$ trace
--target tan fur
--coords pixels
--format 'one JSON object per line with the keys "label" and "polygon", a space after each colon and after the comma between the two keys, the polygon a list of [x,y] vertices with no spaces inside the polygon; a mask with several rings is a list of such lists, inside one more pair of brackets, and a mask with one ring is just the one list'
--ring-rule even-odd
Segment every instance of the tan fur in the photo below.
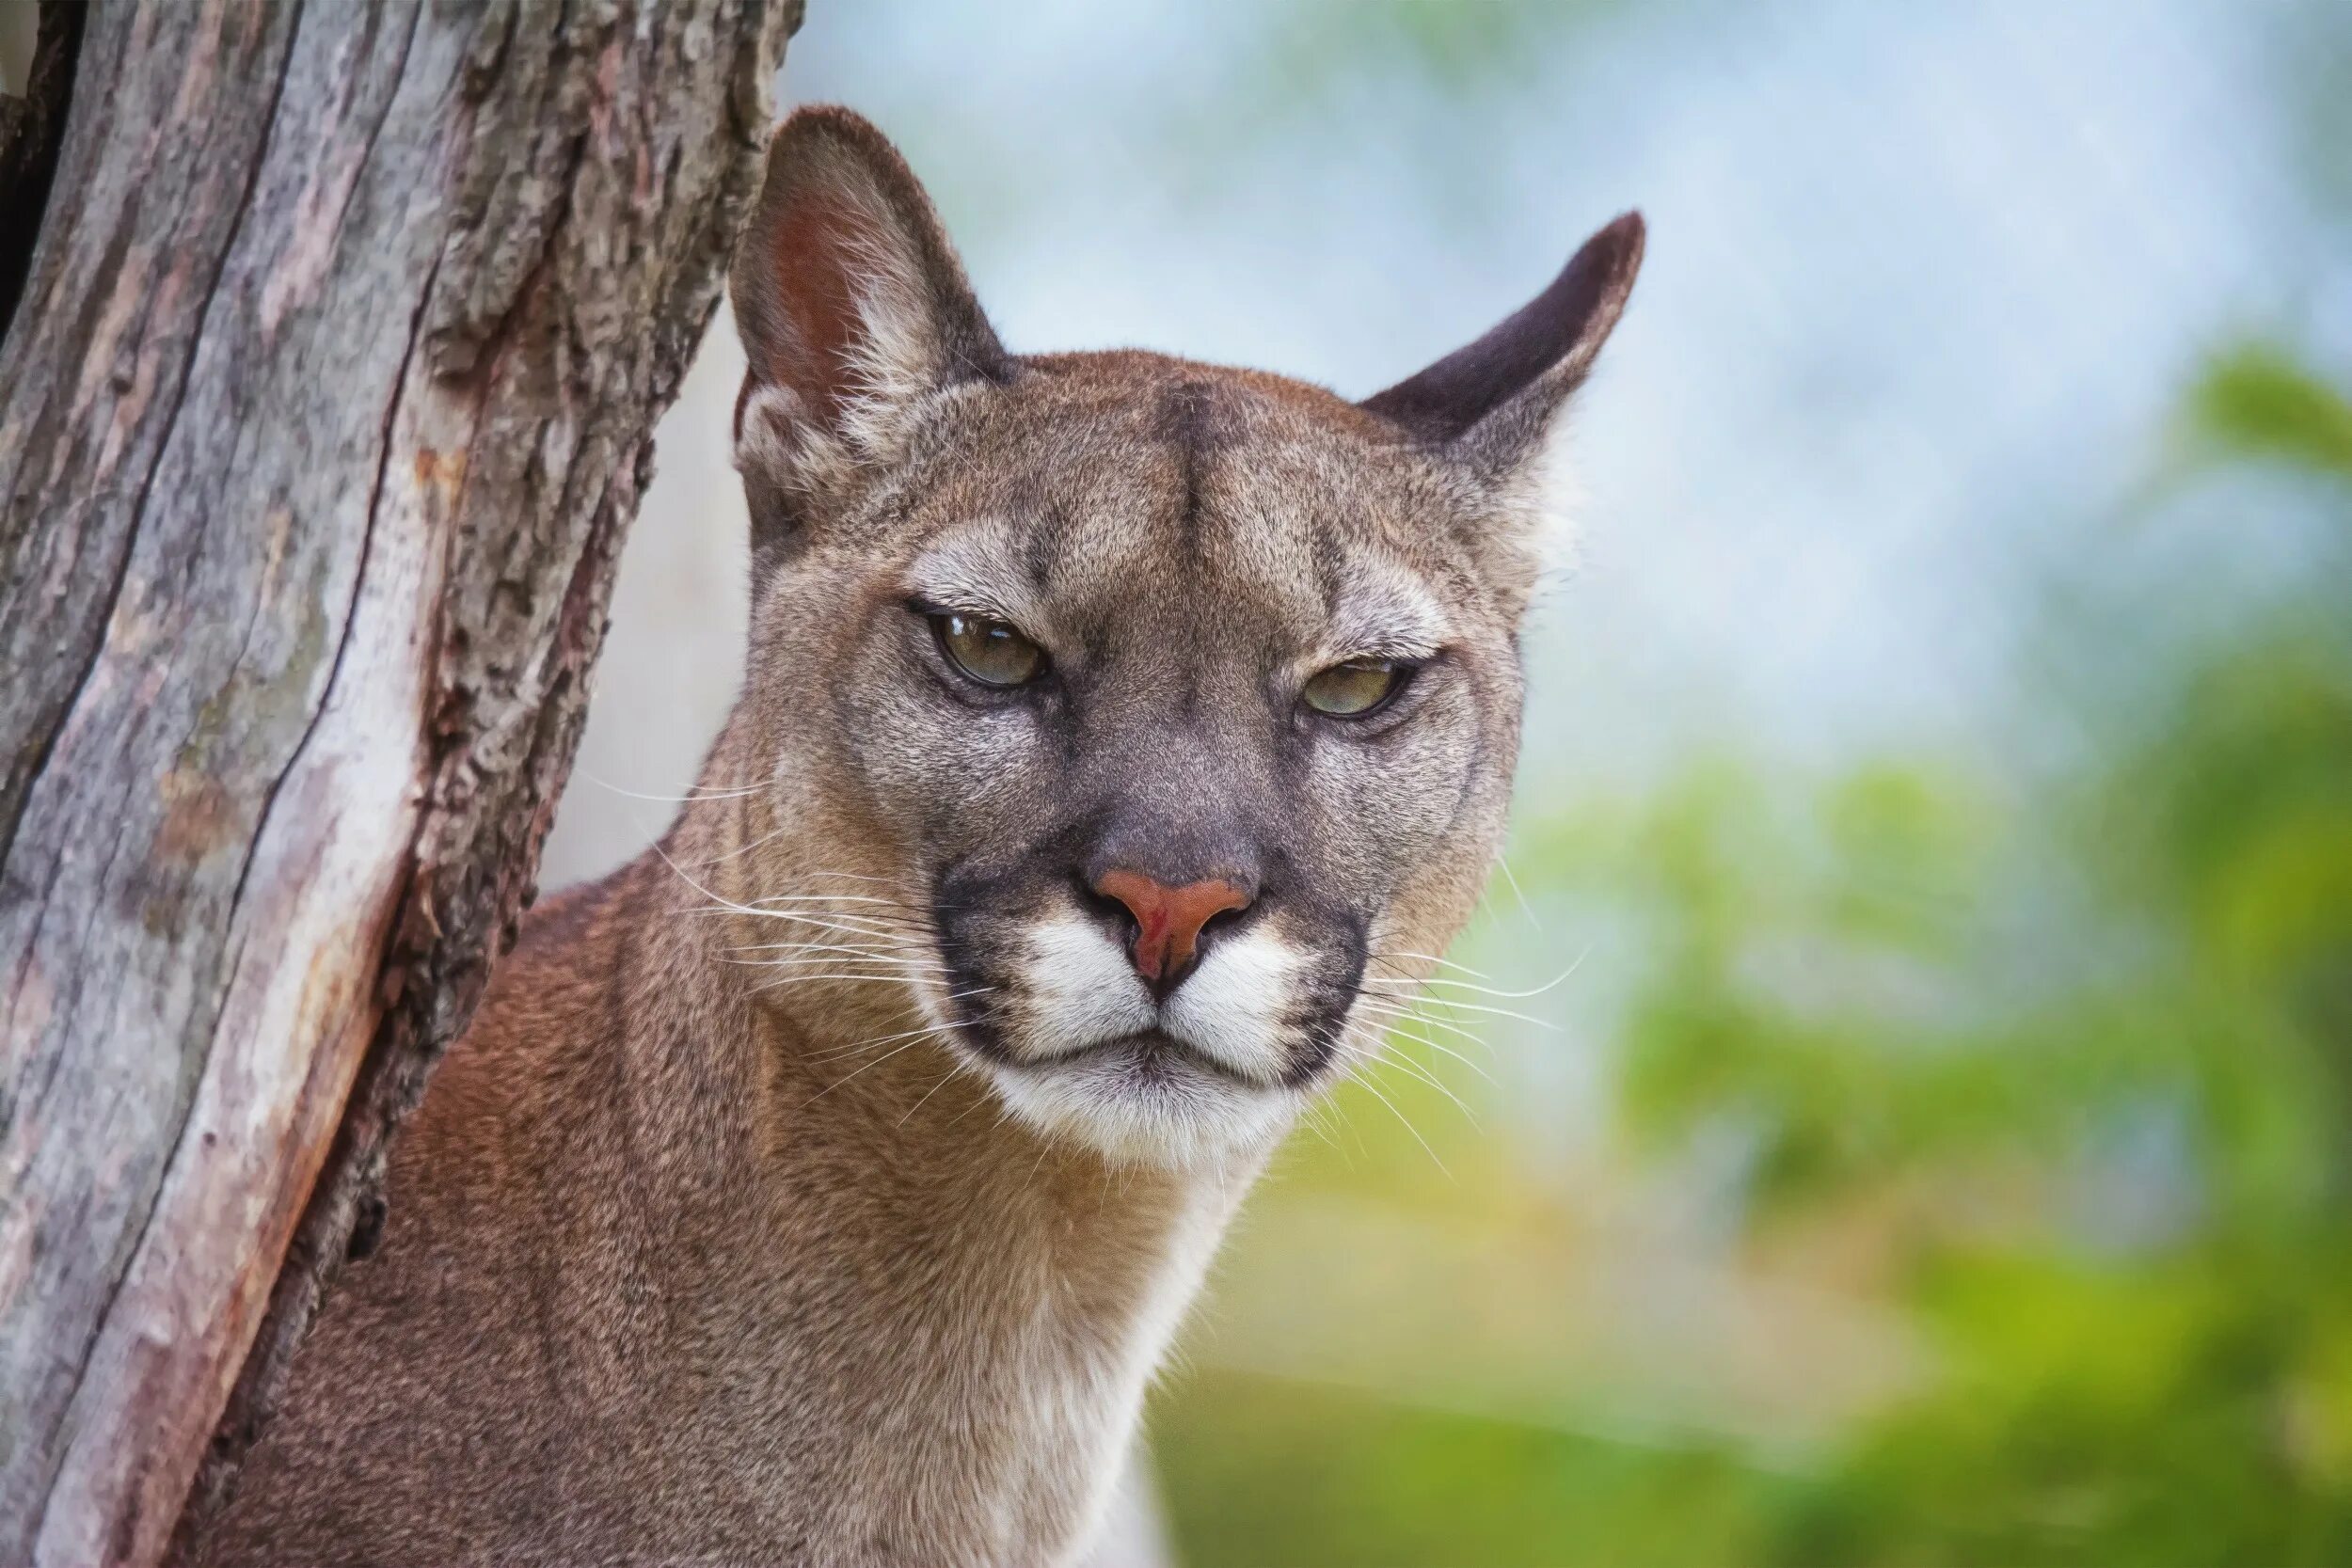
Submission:
{"label": "tan fur", "polygon": [[[787,126],[735,285],[754,360],[739,441],[760,530],[747,689],[677,826],[656,852],[536,911],[395,1150],[381,1249],[346,1272],[207,1557],[212,1563],[595,1563],[1049,1564],[1068,1560],[1098,1516],[1148,1381],[1236,1202],[1299,1107],[1377,1045],[1379,1014],[1359,1005],[1423,971],[1468,915],[1501,837],[1520,709],[1516,623],[1528,589],[1515,476],[1460,460],[1442,438],[1284,379],[1130,353],[1002,360],[910,175],[864,122],[824,110]],[[1133,1041],[1085,1035],[1115,964],[1117,917],[1084,894],[1088,865],[1117,863],[1179,884],[1211,875],[1250,887],[1256,903],[1204,937],[1198,992]],[[984,594],[1053,652],[1054,683],[1012,697],[959,687],[907,599],[914,592]],[[1391,716],[1347,730],[1291,707],[1297,682],[1387,627],[1443,643]],[[1539,367],[1598,347],[1590,319]]]}

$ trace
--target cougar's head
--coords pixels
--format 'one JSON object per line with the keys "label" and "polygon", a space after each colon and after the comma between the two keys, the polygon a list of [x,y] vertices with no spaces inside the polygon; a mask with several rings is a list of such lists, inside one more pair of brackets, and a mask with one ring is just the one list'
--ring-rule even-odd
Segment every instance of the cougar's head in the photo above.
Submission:
{"label": "cougar's head", "polygon": [[837,897],[803,932],[843,986],[893,986],[1023,1119],[1120,1158],[1186,1164],[1260,1146],[1383,1033],[1382,993],[1425,971],[1472,909],[1502,834],[1522,705],[1517,630],[1537,570],[1537,462],[1553,418],[1585,374],[1624,306],[1643,248],[1638,217],[1603,228],[1539,296],[1478,341],[1360,404],[1284,378],[1136,352],[1017,356],[993,334],[918,183],[874,128],[840,109],[800,112],[775,135],[755,215],[732,267],[733,298],[751,369],[738,410],[738,456],[753,511],[754,646],[746,701],[764,755],[806,806],[749,887],[780,895]]}

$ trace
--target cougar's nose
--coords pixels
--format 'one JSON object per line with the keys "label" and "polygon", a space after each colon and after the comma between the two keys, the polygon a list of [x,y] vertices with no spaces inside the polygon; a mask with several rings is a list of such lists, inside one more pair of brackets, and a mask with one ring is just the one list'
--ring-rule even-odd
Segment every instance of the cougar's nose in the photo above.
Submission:
{"label": "cougar's nose", "polygon": [[1157,995],[1167,996],[1193,967],[1200,931],[1217,915],[1246,910],[1253,900],[1249,891],[1223,879],[1206,879],[1170,887],[1133,869],[1114,868],[1102,872],[1090,884],[1094,892],[1125,907],[1134,924],[1128,951],[1136,970]]}

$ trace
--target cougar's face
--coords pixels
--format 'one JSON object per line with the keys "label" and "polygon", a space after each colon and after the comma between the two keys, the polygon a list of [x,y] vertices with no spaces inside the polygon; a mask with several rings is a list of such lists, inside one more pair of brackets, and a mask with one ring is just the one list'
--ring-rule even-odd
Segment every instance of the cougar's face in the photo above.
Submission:
{"label": "cougar's face", "polygon": [[[1451,498],[1428,467],[1368,417],[1316,390],[1135,355],[1030,362],[1008,383],[956,399],[930,455],[910,466],[855,538],[778,568],[761,619],[783,684],[764,695],[781,709],[818,704],[834,780],[898,847],[900,885],[921,888],[940,966],[916,981],[925,1007],[1023,1117],[1122,1155],[1180,1160],[1263,1138],[1380,1032],[1359,1005],[1368,976],[1410,974],[1452,936],[1490,861],[1514,757],[1520,687],[1506,618],[1449,546]],[[821,689],[808,689],[808,652],[821,658]]]}
{"label": "cougar's face", "polygon": [[[872,127],[839,109],[799,113],[771,144],[766,183],[730,278],[751,369],[737,419],[757,576],[751,702],[787,776],[885,892],[886,916],[829,927],[919,952],[869,950],[843,966],[845,986],[887,975],[1020,1117],[1118,1157],[1184,1163],[1263,1145],[1308,1095],[1377,1047],[1381,988],[1425,973],[1474,902],[1501,832],[1521,705],[1515,635],[1533,573],[1524,518],[1532,457],[1622,309],[1641,252],[1641,223],[1629,214],[1597,233],[1536,299],[1470,345],[1359,405],[1284,379],[1132,353],[1016,359],[998,343],[914,178]],[[786,826],[777,872],[826,853]]]}

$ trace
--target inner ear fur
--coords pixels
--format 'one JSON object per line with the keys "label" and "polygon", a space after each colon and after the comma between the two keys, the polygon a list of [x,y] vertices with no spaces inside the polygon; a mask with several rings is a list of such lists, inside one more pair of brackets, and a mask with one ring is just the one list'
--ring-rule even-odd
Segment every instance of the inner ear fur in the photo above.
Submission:
{"label": "inner ear fur", "polygon": [[1430,446],[1446,450],[1489,479],[1500,478],[1535,453],[1560,407],[1582,382],[1626,307],[1644,254],[1645,224],[1639,213],[1628,212],[1594,233],[1537,296],[1472,342],[1360,404]]}
{"label": "inner ear fur", "polygon": [[[967,379],[1004,379],[1010,365],[923,189],[895,148],[865,119],[837,106],[799,109],[777,130],[770,144],[761,193],[733,261],[729,282],[749,373],[736,414],[739,449],[766,454],[771,470],[789,470],[832,459],[852,461],[886,442],[890,415],[914,398]],[[771,471],[769,482],[787,483],[789,472]]]}

